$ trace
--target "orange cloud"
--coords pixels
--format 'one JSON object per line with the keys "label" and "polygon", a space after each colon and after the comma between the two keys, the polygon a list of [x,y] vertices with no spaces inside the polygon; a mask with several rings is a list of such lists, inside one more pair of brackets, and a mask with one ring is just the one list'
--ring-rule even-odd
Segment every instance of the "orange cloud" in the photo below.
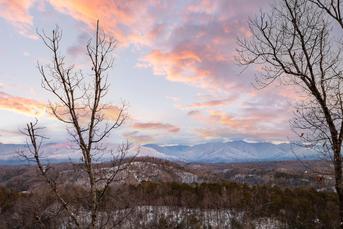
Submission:
{"label": "orange cloud", "polygon": [[[128,1],[122,0],[115,1],[107,0],[48,0],[49,4],[56,10],[82,22],[90,28],[94,28],[96,20],[99,19],[102,28],[116,38],[122,46],[130,44],[137,45],[142,45],[154,51],[142,58],[138,66],[150,66],[155,74],[165,76],[168,80],[190,84],[206,88],[225,89],[236,84],[230,80],[230,74],[234,75],[232,63],[237,33],[244,27],[241,18],[250,15],[257,3],[245,3],[242,7],[237,2],[234,6],[240,10],[231,10],[227,13],[227,9],[233,7],[225,1],[219,1],[213,2],[206,0],[201,1],[195,4],[186,4],[183,10],[175,11],[180,2],[162,2],[154,0],[143,1],[139,0],[132,0]],[[3,3],[7,8],[13,7],[19,11],[20,24],[27,24],[32,25],[32,18],[28,12],[34,0],[16,0],[11,4]],[[17,15],[7,13],[8,20],[16,20]],[[174,20],[176,16],[183,20]],[[71,51],[78,51],[75,47]],[[15,3],[21,1],[25,4]],[[166,21],[170,23],[160,23]]]}
{"label": "orange cloud", "polygon": [[196,82],[201,83],[210,73],[201,69],[196,66],[203,61],[201,58],[196,52],[189,50],[184,50],[169,52],[162,52],[158,50],[154,50],[149,54],[144,57],[141,63],[147,63],[148,66],[152,68],[155,75],[165,75],[169,81],[173,81],[186,83],[190,83],[192,84]]}
{"label": "orange cloud", "polygon": [[188,116],[208,127],[206,128],[196,128],[195,133],[202,138],[211,139],[227,137],[227,138],[238,137],[242,138],[247,137],[258,139],[265,139],[280,140],[291,135],[287,120],[289,116],[280,114],[277,116],[273,110],[265,110],[264,112],[250,108],[246,110],[251,111],[244,114],[237,114],[233,115],[222,111],[213,110],[206,113],[196,110],[188,111]]}
{"label": "orange cloud", "polygon": [[237,119],[232,116],[229,115],[224,112],[220,111],[210,111],[206,112],[208,113],[207,115],[203,112],[197,110],[193,110],[187,113],[189,114],[187,115],[202,123],[204,123],[212,126],[215,125],[225,126],[231,128],[242,128],[242,120]]}
{"label": "orange cloud", "polygon": [[124,116],[127,116],[127,112],[125,108],[120,107],[113,105],[106,105],[102,111],[101,112],[106,120],[110,120],[115,121],[118,117],[120,114]]}
{"label": "orange cloud", "polygon": [[46,104],[42,102],[35,100],[27,98],[9,95],[9,94],[2,92],[0,92],[0,109],[3,110],[13,111],[19,113],[26,115],[33,116],[39,116],[43,115],[46,111]]}
{"label": "orange cloud", "polygon": [[[116,38],[122,44],[142,45],[154,51],[144,57],[138,65],[151,67],[155,74],[166,76],[168,80],[186,83],[207,88],[225,89],[236,84],[230,79],[235,73],[231,65],[235,48],[237,32],[241,33],[247,27],[241,18],[246,18],[254,12],[260,3],[252,2],[247,3],[220,1],[213,2],[206,0],[184,5],[183,10],[175,11],[180,2],[162,2],[155,0],[132,0],[128,1],[122,0],[115,1],[107,0],[48,0],[49,4],[56,10],[84,23],[90,28],[94,28],[96,20],[100,20],[101,27]],[[3,16],[15,24],[17,19],[20,25],[32,25],[32,18],[28,11],[35,0],[15,0],[11,1],[1,0],[3,7]],[[174,20],[177,15],[182,20]],[[165,21],[169,23],[160,23]]]}
{"label": "orange cloud", "polygon": [[[140,43],[147,43],[148,41],[145,36],[140,34],[151,34],[151,28],[155,21],[152,17],[152,15],[149,10],[150,3],[154,2],[153,0],[148,1],[133,0],[129,1],[93,0],[49,0],[49,3],[57,10],[63,13],[67,14],[91,27],[89,28],[94,28],[97,19],[99,19],[102,28],[116,38],[121,44]],[[159,5],[156,2],[155,5]]]}
{"label": "orange cloud", "polygon": [[95,27],[96,20],[100,19],[101,27],[117,39],[123,44],[137,43],[138,44],[146,44],[151,43],[155,36],[157,36],[155,28],[153,29],[155,21],[154,16],[149,10],[153,5],[156,9],[161,4],[154,0],[145,1],[135,0],[126,1],[122,0],[115,1],[109,0],[49,0],[41,2],[38,2],[34,0],[0,0],[0,17],[2,17],[17,28],[21,34],[36,37],[32,29],[32,17],[29,11],[34,4],[41,7],[48,3],[56,10],[62,13],[69,15],[75,19],[82,22],[91,28]]}
{"label": "orange cloud", "polygon": [[248,133],[252,131],[257,131],[255,132],[263,131],[268,129],[272,129],[276,130],[281,128],[284,129],[288,129],[288,115],[283,115],[281,114],[277,115],[271,110],[262,112],[257,110],[251,109],[247,109],[252,111],[251,113],[245,114],[241,114],[231,115],[221,111],[209,111],[209,119],[226,127],[238,130],[243,133],[245,132]]}
{"label": "orange cloud", "polygon": [[[97,114],[97,118],[99,118],[106,121],[112,122],[119,121],[128,117],[126,107],[119,107],[114,105],[108,104],[104,104],[106,105],[102,105],[102,107]],[[91,115],[91,110],[87,107],[83,106],[79,106],[76,108],[76,112],[79,120],[82,124],[86,124],[90,121]],[[68,109],[64,106],[55,106],[53,103],[52,106],[54,106],[55,111],[57,115],[66,120],[71,120],[70,114]],[[57,117],[53,114],[49,106],[48,112],[49,116],[53,119]]]}
{"label": "orange cloud", "polygon": [[146,123],[142,123],[136,122],[138,123],[134,123],[132,127],[135,129],[146,130],[164,130],[173,133],[179,132],[180,130],[181,129],[173,125],[164,123],[150,122]]}
{"label": "orange cloud", "polygon": [[[54,115],[49,112],[48,104],[32,99],[21,97],[11,95],[4,92],[0,92],[0,110],[6,110],[11,111],[30,116],[41,116],[45,114],[49,114],[54,119]],[[105,105],[103,110],[101,110],[101,114],[105,120],[112,121],[116,120],[121,110],[121,108],[117,106],[111,105]],[[86,121],[90,114],[89,110],[82,109],[78,109],[78,114],[81,121]],[[63,107],[59,107],[56,112],[63,117],[68,117],[68,111]],[[126,110],[121,114],[126,115]]]}
{"label": "orange cloud", "polygon": [[0,0],[0,17],[4,18],[7,21],[16,27],[21,34],[33,38],[35,37],[34,33],[32,30],[32,17],[28,12],[30,8],[33,4],[35,0]]}
{"label": "orange cloud", "polygon": [[[180,11],[180,2],[147,0],[148,1],[134,0],[120,0],[116,1],[108,0],[46,0],[54,9],[75,19],[94,29],[96,20],[100,18],[100,23],[103,29],[119,40],[121,46],[129,45],[137,45],[149,53],[140,59],[138,66],[150,67],[154,74],[163,76],[171,81],[184,83],[195,86],[199,86],[216,92],[218,91],[232,94],[243,95],[247,97],[246,101],[253,100],[255,96],[249,95],[251,78],[256,71],[251,72],[247,71],[242,76],[233,63],[237,35],[249,36],[245,20],[260,6],[268,0],[248,1],[242,3],[238,0],[226,1],[218,1],[200,0],[195,3],[183,4]],[[268,95],[263,95],[261,100],[269,101],[266,108],[256,109],[261,102],[259,101],[254,105],[242,105],[229,114],[222,111],[210,111],[206,114],[198,111],[190,111],[189,116],[199,121],[204,125],[220,126],[224,130],[218,131],[224,135],[229,131],[238,134],[244,132],[251,134],[278,127],[285,121],[285,116],[290,113],[271,110],[267,107],[275,104],[277,100],[272,95],[277,94],[282,95],[283,92],[275,92]],[[32,23],[32,17],[29,12],[36,0],[0,0],[0,15],[21,31],[31,31]],[[136,129],[164,130],[174,133],[179,131],[178,127],[169,124],[159,123],[135,123]],[[223,106],[230,103],[230,99],[218,99],[190,104],[185,108],[196,109]],[[112,119],[118,112],[118,107],[113,107],[104,112],[105,119]],[[285,91],[284,96],[291,97],[290,93]],[[77,46],[70,52],[78,52]],[[23,104],[21,110],[29,105]],[[290,99],[297,99],[295,94]],[[275,102],[268,100],[271,96]],[[280,117],[275,117],[276,112]],[[212,128],[206,128],[209,132]],[[175,20],[176,16],[180,20]],[[14,110],[18,108],[10,108]]]}
{"label": "orange cloud", "polygon": [[[248,120],[240,120],[237,119],[232,116],[220,111],[210,111],[210,119],[220,123],[220,124],[233,128],[242,128],[245,121],[245,125],[246,125]],[[250,123],[250,121],[248,125],[252,124]]]}

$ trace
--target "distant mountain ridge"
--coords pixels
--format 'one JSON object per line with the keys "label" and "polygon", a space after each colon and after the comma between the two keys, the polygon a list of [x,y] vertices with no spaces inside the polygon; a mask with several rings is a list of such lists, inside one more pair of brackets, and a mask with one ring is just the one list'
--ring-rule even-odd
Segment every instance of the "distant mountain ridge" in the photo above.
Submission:
{"label": "distant mountain ridge", "polygon": [[[318,153],[311,149],[288,143],[276,144],[264,142],[255,143],[251,143],[243,141],[231,141],[229,142],[212,142],[199,144],[190,146],[188,145],[166,145],[148,144],[140,146],[134,145],[129,151],[128,156],[151,157],[174,161],[194,162],[203,163],[224,163],[247,162],[295,160],[298,158],[308,160],[320,158]],[[42,147],[47,161],[54,162],[60,162],[72,160],[75,161],[79,160],[80,155],[78,151],[67,144],[47,144]],[[26,163],[16,155],[19,150],[24,150],[26,145],[18,144],[0,144],[0,164],[17,164]],[[108,160],[111,156],[104,153],[104,161]],[[117,145],[110,145],[111,149],[117,147]]]}
{"label": "distant mountain ridge", "polygon": [[255,143],[251,143],[243,141],[231,141],[229,142],[218,142],[198,144],[191,146],[183,145],[163,146],[151,144],[143,145],[146,147],[151,148],[168,155],[177,157],[181,160],[191,162],[202,162],[217,163],[226,162],[224,163],[237,162],[262,161],[294,160],[299,158],[309,160],[314,159],[318,159],[318,153],[311,149],[289,143],[276,144],[264,142]]}

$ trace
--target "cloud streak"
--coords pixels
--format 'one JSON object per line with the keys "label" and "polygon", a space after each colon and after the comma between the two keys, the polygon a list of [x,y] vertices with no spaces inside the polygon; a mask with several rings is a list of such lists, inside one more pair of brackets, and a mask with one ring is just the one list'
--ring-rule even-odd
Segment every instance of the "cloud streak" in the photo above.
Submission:
{"label": "cloud streak", "polygon": [[166,123],[152,122],[144,122],[146,123],[141,122],[137,122],[132,125],[132,128],[140,130],[159,130],[166,131],[172,133],[176,133],[180,131],[180,128],[177,127],[171,124]]}
{"label": "cloud streak", "polygon": [[42,102],[32,99],[17,96],[13,96],[4,92],[0,92],[0,109],[3,110],[13,111],[22,114],[30,116],[39,116],[43,115],[46,111],[46,104]]}
{"label": "cloud streak", "polygon": [[29,9],[33,6],[34,0],[10,0],[12,1],[4,0],[0,0],[0,17],[2,17],[16,28],[20,34],[33,38],[36,38],[33,31],[32,27],[33,25],[33,21],[32,23],[33,18],[29,13]]}
{"label": "cloud streak", "polygon": [[157,139],[153,137],[153,136],[140,133],[139,131],[133,131],[129,132],[126,132],[122,135],[125,137],[130,141],[141,144],[150,143],[155,141]]}
{"label": "cloud streak", "polygon": [[180,107],[183,107],[187,109],[197,109],[213,107],[222,107],[230,104],[236,100],[237,98],[237,96],[233,96],[228,98],[222,99],[218,99],[201,102],[196,102],[188,105],[182,106]]}
{"label": "cloud streak", "polygon": [[213,109],[207,110],[192,110],[187,113],[189,117],[197,122],[202,124],[202,126],[194,128],[194,132],[202,138],[208,139],[223,138],[245,138],[253,140],[283,140],[289,137],[294,137],[291,131],[288,123],[290,110],[291,110],[288,100],[279,98],[279,102],[270,107],[272,98],[269,100],[259,98],[249,102],[245,101],[239,113],[231,112],[227,112],[220,110]]}

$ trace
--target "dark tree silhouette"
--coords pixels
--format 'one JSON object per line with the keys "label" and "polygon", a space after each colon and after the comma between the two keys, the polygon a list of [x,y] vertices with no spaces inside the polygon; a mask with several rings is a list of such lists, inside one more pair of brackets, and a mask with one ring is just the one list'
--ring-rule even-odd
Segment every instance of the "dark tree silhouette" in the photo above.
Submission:
{"label": "dark tree silhouette", "polygon": [[[263,88],[277,80],[290,86],[301,89],[305,99],[297,104],[294,119],[290,122],[293,129],[307,146],[311,146],[322,151],[325,159],[330,159],[334,165],[335,187],[340,205],[340,227],[343,228],[343,198],[342,159],[341,154],[343,135],[343,71],[341,48],[341,44],[335,40],[334,33],[330,21],[333,17],[341,26],[340,1],[323,1],[293,0],[279,0],[269,13],[261,13],[259,17],[249,21],[249,27],[252,34],[251,38],[239,40],[239,60],[242,65],[248,65],[255,64],[262,65],[263,71],[262,76],[257,78],[257,84]],[[337,8],[333,7],[334,2],[338,4]]]}
{"label": "dark tree silhouette", "polygon": [[[127,118],[126,106],[124,102],[121,107],[105,104],[103,100],[109,89],[109,84],[107,80],[107,71],[113,66],[113,58],[112,54],[117,44],[116,40],[102,32],[97,21],[95,39],[88,42],[85,50],[90,61],[91,75],[75,70],[74,65],[66,65],[65,59],[60,50],[60,44],[62,37],[62,32],[57,26],[49,36],[45,33],[38,33],[47,48],[51,51],[52,57],[51,63],[46,65],[37,64],[42,78],[42,86],[57,99],[57,103],[49,102],[52,115],[67,126],[68,132],[80,153],[81,162],[75,165],[87,175],[88,185],[88,197],[90,204],[90,220],[89,225],[84,225],[74,206],[67,202],[60,193],[59,187],[56,176],[52,176],[49,172],[51,167],[42,161],[43,153],[41,147],[43,136],[37,122],[29,123],[23,132],[29,137],[29,152],[21,152],[24,157],[35,162],[40,173],[45,179],[57,199],[71,219],[73,225],[79,228],[101,228],[110,221],[99,217],[99,209],[112,183],[122,178],[117,175],[122,171],[127,169],[132,160],[124,160],[129,147],[128,143],[122,144],[116,151],[107,148],[103,141],[110,135],[111,131],[120,127]],[[98,163],[106,150],[112,154],[111,168],[105,169]]]}

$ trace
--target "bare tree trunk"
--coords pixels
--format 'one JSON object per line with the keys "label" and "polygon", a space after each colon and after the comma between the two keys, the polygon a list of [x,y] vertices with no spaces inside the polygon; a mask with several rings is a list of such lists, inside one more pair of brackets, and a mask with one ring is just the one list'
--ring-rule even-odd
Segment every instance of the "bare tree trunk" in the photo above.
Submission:
{"label": "bare tree trunk", "polygon": [[[341,154],[342,140],[342,129],[337,141],[334,145],[333,149],[334,155],[333,162],[334,166],[335,182],[335,188],[338,196],[339,206],[340,228],[343,229],[343,191],[342,168],[342,158]],[[341,11],[343,2],[340,0],[309,0],[319,8],[323,10],[327,16],[337,22],[339,26],[343,29],[343,16]]]}
{"label": "bare tree trunk", "polygon": [[273,8],[271,12],[263,13],[255,19],[250,21],[251,38],[244,38],[239,41],[241,47],[238,51],[240,55],[240,63],[244,65],[259,64],[263,66],[263,74],[258,80],[262,89],[277,80],[302,90],[305,99],[297,102],[295,116],[291,123],[291,126],[302,142],[315,149],[319,149],[325,160],[331,160],[334,170],[335,186],[339,207],[339,227],[343,229],[343,197],[342,158],[341,151],[343,136],[343,91],[342,82],[343,76],[342,53],[343,49],[342,44],[336,41],[330,20],[336,20],[342,29],[341,0],[280,0]]}
{"label": "bare tree trunk", "polygon": [[97,218],[97,209],[98,205],[97,196],[97,191],[94,176],[94,172],[93,167],[91,162],[90,160],[89,177],[90,186],[91,200],[91,221],[91,229],[95,229],[96,228]]}
{"label": "bare tree trunk", "polygon": [[343,229],[343,193],[342,166],[341,150],[340,147],[336,147],[334,154],[334,161],[335,181],[335,188],[337,193],[339,204],[339,214],[340,224],[340,228]]}
{"label": "bare tree trunk", "polygon": [[[47,48],[52,52],[53,59],[51,64],[43,65],[38,65],[39,70],[43,78],[42,82],[43,88],[48,91],[56,97],[58,102],[50,105],[51,112],[58,120],[68,125],[68,132],[75,144],[81,152],[81,168],[88,177],[87,198],[89,198],[90,212],[91,218],[88,227],[92,229],[103,226],[101,222],[98,222],[99,216],[99,207],[102,203],[105,195],[111,184],[116,181],[116,177],[118,173],[128,168],[133,159],[125,161],[124,159],[129,148],[129,143],[118,147],[117,151],[118,155],[114,154],[112,149],[108,149],[101,144],[103,140],[109,136],[111,131],[119,127],[123,124],[127,117],[125,104],[119,107],[103,103],[103,99],[108,91],[109,85],[107,81],[107,71],[112,67],[114,58],[111,55],[116,46],[116,40],[106,35],[99,27],[99,23],[97,20],[95,37],[95,41],[89,41],[86,47],[87,54],[90,62],[91,76],[90,80],[80,71],[75,71],[74,65],[66,65],[64,56],[60,54],[60,42],[62,38],[62,33],[57,27],[49,37],[46,33],[39,34]],[[40,161],[41,156],[40,148],[37,144],[38,138],[45,138],[40,135],[35,134],[35,130],[42,129],[31,125],[27,126],[24,132],[30,138],[32,147],[31,154],[27,158],[34,160],[45,178],[68,214],[72,219],[76,227],[83,227],[78,221],[77,217],[73,211],[73,207],[63,200],[55,183],[47,175],[46,171]],[[113,167],[109,170],[102,171],[102,169],[96,162],[96,156],[98,152],[105,153],[107,150],[113,157],[111,163]],[[112,117],[105,117],[105,113],[112,113]]]}

